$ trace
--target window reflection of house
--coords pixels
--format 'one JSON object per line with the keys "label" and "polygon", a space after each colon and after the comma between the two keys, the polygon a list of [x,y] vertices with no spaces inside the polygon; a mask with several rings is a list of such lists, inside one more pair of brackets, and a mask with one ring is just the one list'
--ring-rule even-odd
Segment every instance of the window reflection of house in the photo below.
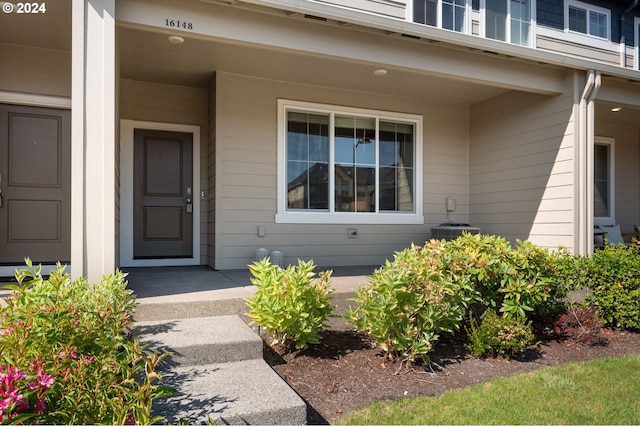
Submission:
{"label": "window reflection of house", "polygon": [[309,209],[328,210],[328,166],[325,164],[314,164],[288,183],[288,208],[293,209]]}

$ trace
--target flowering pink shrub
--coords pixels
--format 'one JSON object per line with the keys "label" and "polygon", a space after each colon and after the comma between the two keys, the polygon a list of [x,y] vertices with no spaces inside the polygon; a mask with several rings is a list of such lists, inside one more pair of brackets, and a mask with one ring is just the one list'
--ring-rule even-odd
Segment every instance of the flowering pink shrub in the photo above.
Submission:
{"label": "flowering pink shrub", "polygon": [[120,272],[104,277],[101,282],[90,286],[85,279],[72,280],[59,265],[48,279],[43,279],[37,266],[34,271],[24,270],[16,273],[18,284],[11,287],[14,291],[0,312],[0,422],[55,424],[85,424],[108,423],[115,424],[150,423],[159,420],[151,416],[152,400],[167,394],[171,391],[153,384],[160,375],[154,371],[162,356],[145,354],[138,341],[129,339],[126,332],[135,306],[135,299],[126,286],[125,275]]}

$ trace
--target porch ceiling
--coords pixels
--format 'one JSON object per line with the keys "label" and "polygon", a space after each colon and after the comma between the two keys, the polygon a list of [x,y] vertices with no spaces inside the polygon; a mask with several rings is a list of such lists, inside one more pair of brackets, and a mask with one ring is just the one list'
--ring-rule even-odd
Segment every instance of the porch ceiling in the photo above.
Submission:
{"label": "porch ceiling", "polygon": [[[15,1],[10,2],[14,7],[14,11],[10,13],[0,13],[0,43],[3,43],[66,51],[71,51],[71,0],[57,0],[48,2],[38,2],[38,4],[45,4],[46,12],[42,13],[18,13],[15,9]],[[3,0],[0,4],[5,4]]]}
{"label": "porch ceiling", "polygon": [[[240,74],[273,80],[293,82],[301,84],[420,99],[436,102],[470,105],[503,93],[508,89],[433,76],[423,73],[409,71],[383,63],[359,62],[245,44],[238,44],[181,35],[185,40],[183,44],[175,45],[168,41],[169,32],[150,31],[119,25],[117,31],[121,78],[196,87],[208,87],[214,71]],[[381,77],[374,75],[374,70],[381,68],[387,70],[387,74]]]}
{"label": "porch ceiling", "polygon": [[[640,127],[640,108],[627,105],[617,104],[606,102],[596,102],[594,112],[596,121],[624,126],[635,127]],[[621,108],[617,111],[612,111],[613,108]]]}

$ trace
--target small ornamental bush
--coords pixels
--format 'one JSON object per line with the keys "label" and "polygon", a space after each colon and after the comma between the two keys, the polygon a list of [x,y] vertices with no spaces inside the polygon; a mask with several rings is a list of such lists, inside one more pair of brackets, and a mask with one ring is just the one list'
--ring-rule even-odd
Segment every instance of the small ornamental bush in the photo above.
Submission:
{"label": "small ornamental bush", "polygon": [[253,323],[266,328],[275,338],[272,344],[279,344],[286,348],[306,349],[310,344],[318,344],[321,338],[320,331],[325,327],[325,322],[335,308],[331,303],[331,294],[335,290],[330,287],[329,281],[332,271],[319,272],[319,278],[315,278],[315,266],[312,261],[306,262],[299,260],[297,266],[290,266],[284,269],[270,263],[268,258],[248,266],[252,275],[251,282],[258,288],[253,297],[245,299],[249,310],[248,314]]}
{"label": "small ornamental bush", "polygon": [[16,273],[17,285],[7,286],[14,291],[0,311],[0,421],[14,423],[63,424],[129,423],[149,424],[161,419],[151,416],[152,400],[170,393],[168,389],[159,387],[152,383],[161,376],[154,371],[162,356],[146,355],[138,341],[128,339],[126,333],[135,304],[135,299],[126,287],[125,275],[120,272],[106,276],[98,283],[90,286],[84,278],[73,280],[59,264],[46,280],[41,276],[39,266],[33,271],[26,269]]}
{"label": "small ornamental bush", "polygon": [[472,354],[479,356],[498,355],[507,358],[511,358],[523,353],[523,352],[536,346],[535,338],[530,322],[520,315],[510,316],[498,315],[494,310],[488,310],[478,326],[475,317],[471,319],[470,326],[467,330],[469,341],[467,347]]}
{"label": "small ornamental bush", "polygon": [[371,276],[367,285],[358,290],[355,300],[359,305],[348,313],[347,317],[359,331],[367,332],[390,356],[410,361],[426,357],[441,333],[458,331],[461,320],[471,312],[483,313],[488,309],[498,311],[505,317],[518,317],[521,322],[529,315],[559,312],[566,308],[565,301],[573,281],[565,277],[567,270],[573,271],[575,264],[564,259],[568,256],[565,250],[551,251],[538,247],[527,241],[517,241],[517,248],[512,248],[509,242],[502,237],[464,233],[462,237],[449,241],[430,240],[421,248],[415,246],[395,254],[393,261],[389,261]]}
{"label": "small ornamental bush", "polygon": [[563,258],[568,255],[564,249],[553,252],[535,245],[528,241],[518,241],[515,250],[504,237],[464,233],[462,237],[446,242],[447,251],[446,261],[460,279],[468,280],[480,294],[481,312],[488,308],[498,310],[506,315],[544,314],[563,311],[566,307],[565,301],[569,291],[568,281],[564,279],[560,273]]}
{"label": "small ornamental bush", "polygon": [[598,315],[606,324],[629,329],[640,329],[640,246],[633,244],[629,247],[621,245],[607,245],[601,250],[596,251],[591,258],[585,258],[582,262],[582,267],[580,271],[580,280],[590,288],[592,292],[587,301],[598,308]]}
{"label": "small ornamental bush", "polygon": [[455,275],[457,271],[451,272],[445,267],[442,260],[445,252],[444,244],[434,239],[422,248],[413,246],[395,254],[393,261],[388,261],[369,278],[368,285],[357,290],[355,301],[359,303],[355,309],[351,308],[346,317],[357,329],[372,336],[376,344],[393,357],[412,362],[419,359],[425,359],[441,333],[452,333],[458,329],[466,307],[476,299],[476,292],[466,281],[456,279]]}

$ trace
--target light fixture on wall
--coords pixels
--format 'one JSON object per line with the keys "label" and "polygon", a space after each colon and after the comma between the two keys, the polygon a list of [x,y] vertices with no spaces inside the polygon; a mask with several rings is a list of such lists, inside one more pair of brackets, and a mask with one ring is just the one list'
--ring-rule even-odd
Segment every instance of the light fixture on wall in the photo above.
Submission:
{"label": "light fixture on wall", "polygon": [[383,69],[377,69],[373,72],[375,76],[383,76],[387,74],[387,70]]}
{"label": "light fixture on wall", "polygon": [[612,107],[611,110],[611,112],[618,112],[622,110],[622,108],[620,107]]}
{"label": "light fixture on wall", "polygon": [[183,38],[179,36],[173,35],[168,37],[169,42],[173,44],[181,44],[184,42],[184,38]]}

